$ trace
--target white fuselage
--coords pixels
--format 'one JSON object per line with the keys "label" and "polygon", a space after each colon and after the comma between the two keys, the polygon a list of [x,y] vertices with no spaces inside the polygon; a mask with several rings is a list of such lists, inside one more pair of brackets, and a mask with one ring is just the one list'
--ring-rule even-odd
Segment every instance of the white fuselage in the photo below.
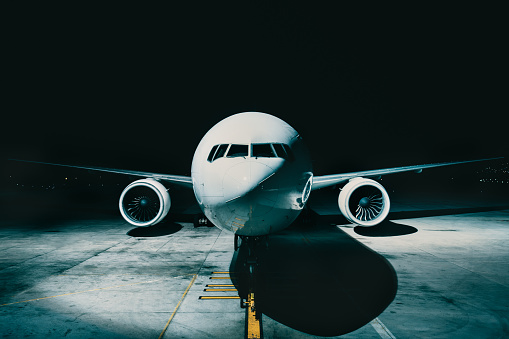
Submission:
{"label": "white fuselage", "polygon": [[195,196],[206,217],[218,228],[243,236],[257,236],[269,234],[285,228],[293,222],[302,210],[309,196],[312,180],[312,169],[309,154],[298,133],[290,125],[278,118],[264,113],[249,112],[236,114],[219,122],[204,136],[197,148],[193,158],[191,174]]}

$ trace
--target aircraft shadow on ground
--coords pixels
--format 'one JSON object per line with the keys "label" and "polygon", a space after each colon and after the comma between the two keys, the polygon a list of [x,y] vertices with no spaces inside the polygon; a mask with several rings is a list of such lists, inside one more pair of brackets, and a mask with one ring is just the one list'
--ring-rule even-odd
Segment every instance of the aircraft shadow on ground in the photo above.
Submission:
{"label": "aircraft shadow on ground", "polygon": [[279,322],[292,328],[312,335],[333,336],[348,333],[362,327],[381,313],[394,299],[397,289],[397,276],[391,264],[382,256],[363,245],[336,227],[319,222],[312,227],[304,227],[297,224],[282,232],[269,236],[266,246],[262,241],[254,251],[257,261],[255,268],[254,279],[250,278],[247,261],[253,259],[249,255],[247,246],[242,245],[235,253],[230,268],[232,279],[239,292],[240,296],[245,298],[250,288],[254,288],[257,307],[264,314]]}
{"label": "aircraft shadow on ground", "polygon": [[405,211],[393,212],[389,212],[388,219],[396,220],[399,219],[407,219],[427,217],[449,215],[484,212],[509,209],[509,205],[501,205],[497,206],[472,207],[458,208],[441,209],[425,210]]}
{"label": "aircraft shadow on ground", "polygon": [[396,223],[386,220],[376,226],[368,227],[355,226],[354,230],[357,234],[370,237],[392,237],[397,236],[406,235],[418,232],[418,229],[412,226]]}
{"label": "aircraft shadow on ground", "polygon": [[[386,220],[376,226],[370,227],[364,227],[358,226],[353,229],[357,234],[370,237],[387,237],[400,236],[415,233],[419,230],[412,226],[396,223],[390,220],[398,221],[396,220],[440,216],[483,212],[509,209],[509,205],[501,205],[497,206],[473,207],[459,208],[418,210],[406,211],[390,212]],[[348,224],[349,222],[343,215],[327,215],[325,216],[319,216],[319,218],[330,224]]]}
{"label": "aircraft shadow on ground", "polygon": [[181,230],[183,226],[177,223],[170,221],[164,221],[153,226],[143,227],[137,227],[127,232],[126,234],[133,237],[155,237],[168,235],[173,234]]}

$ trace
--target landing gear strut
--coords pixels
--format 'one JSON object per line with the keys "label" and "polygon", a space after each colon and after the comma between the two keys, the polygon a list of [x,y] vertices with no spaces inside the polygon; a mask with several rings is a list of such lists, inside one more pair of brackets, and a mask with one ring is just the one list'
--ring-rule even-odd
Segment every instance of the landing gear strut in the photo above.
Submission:
{"label": "landing gear strut", "polygon": [[262,318],[263,302],[260,281],[263,271],[260,266],[264,253],[264,248],[268,243],[268,237],[245,236],[235,235],[234,240],[235,254],[230,271],[234,273],[232,280],[237,288],[239,293],[240,301],[240,307],[246,310],[246,334],[245,338],[263,338]]}
{"label": "landing gear strut", "polygon": [[268,239],[266,236],[260,237],[248,237],[235,235],[234,244],[236,250],[245,251],[246,256],[243,264],[247,286],[247,296],[241,299],[241,308],[248,308],[248,317],[257,322],[261,321],[261,308],[259,302],[255,303],[255,295],[257,294],[258,276],[258,261],[257,250],[259,250],[263,247],[268,246]]}

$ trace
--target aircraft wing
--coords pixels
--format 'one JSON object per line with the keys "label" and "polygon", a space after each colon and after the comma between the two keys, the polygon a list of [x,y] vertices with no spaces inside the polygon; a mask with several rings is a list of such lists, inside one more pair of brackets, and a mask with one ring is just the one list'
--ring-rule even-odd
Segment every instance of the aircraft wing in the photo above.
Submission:
{"label": "aircraft wing", "polygon": [[57,166],[89,170],[121,174],[129,175],[147,178],[151,178],[155,179],[162,180],[173,183],[192,188],[193,185],[191,177],[185,176],[163,174],[148,172],[117,169],[97,167],[76,166],[72,165],[59,164],[42,162],[32,161],[13,159],[8,160],[16,161]]}
{"label": "aircraft wing", "polygon": [[356,172],[318,176],[314,176],[313,179],[312,190],[320,189],[326,187],[341,184],[355,177],[378,177],[384,175],[403,172],[412,171],[419,173],[424,169],[452,165],[474,162],[500,159],[504,157],[499,157],[495,158],[491,158],[454,162],[449,162],[429,164],[409,166],[389,168]]}

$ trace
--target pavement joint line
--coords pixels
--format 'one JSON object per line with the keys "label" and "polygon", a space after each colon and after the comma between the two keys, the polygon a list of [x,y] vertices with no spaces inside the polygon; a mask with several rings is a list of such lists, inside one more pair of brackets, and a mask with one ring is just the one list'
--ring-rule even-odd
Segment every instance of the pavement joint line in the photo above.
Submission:
{"label": "pavement joint line", "polygon": [[168,244],[169,242],[173,240],[171,236],[168,240],[169,241],[167,241],[154,252],[157,252],[162,248]]}
{"label": "pavement joint line", "polygon": [[121,287],[130,286],[147,283],[151,283],[161,281],[161,279],[157,280],[155,280],[126,284],[113,286],[94,289],[75,292],[58,295],[45,297],[38,298],[21,301],[9,303],[4,304],[0,305],[0,307],[16,304],[41,300],[59,297],[73,295],[78,294],[103,290]]}
{"label": "pavement joint line", "polygon": [[378,317],[374,319],[370,322],[372,326],[380,336],[381,338],[388,339],[396,339],[396,338],[389,330],[380,320]]}
{"label": "pavement joint line", "polygon": [[210,252],[213,248],[217,242],[218,239],[222,232],[223,231],[221,231],[216,238],[214,242],[210,247],[207,253],[208,253],[204,260],[203,261],[199,270],[198,269],[198,273],[194,274],[194,276],[184,293],[173,312],[161,333],[158,338],[159,339],[163,337],[167,330],[178,309],[183,301],[188,292],[193,284],[197,278],[200,272],[203,268],[203,266],[207,259],[208,255],[210,255]]}
{"label": "pavement joint line", "polygon": [[483,278],[488,280],[493,283],[497,284],[501,286],[508,287],[508,286],[497,281],[493,280],[489,277],[477,272],[473,271],[470,269],[461,265],[441,256],[432,253],[421,248],[417,246],[413,247],[435,258],[446,262],[452,265],[467,271],[474,275],[476,275]]}
{"label": "pavement joint line", "polygon": [[[100,255],[100,254],[104,253],[117,246],[121,244],[129,242],[132,239],[125,239],[127,240],[120,241],[105,249],[103,249],[99,251],[93,255],[84,260],[81,260],[80,262],[65,269],[64,272],[68,271],[76,267],[93,258]],[[56,250],[55,248],[54,252]]]}
{"label": "pavement joint line", "polygon": [[159,339],[161,339],[164,335],[168,327],[175,315],[180,306],[191,287],[195,281],[198,275],[199,274],[195,274],[189,285],[187,287],[184,293],[178,303],[169,319],[166,324],[164,328],[158,338]]}

